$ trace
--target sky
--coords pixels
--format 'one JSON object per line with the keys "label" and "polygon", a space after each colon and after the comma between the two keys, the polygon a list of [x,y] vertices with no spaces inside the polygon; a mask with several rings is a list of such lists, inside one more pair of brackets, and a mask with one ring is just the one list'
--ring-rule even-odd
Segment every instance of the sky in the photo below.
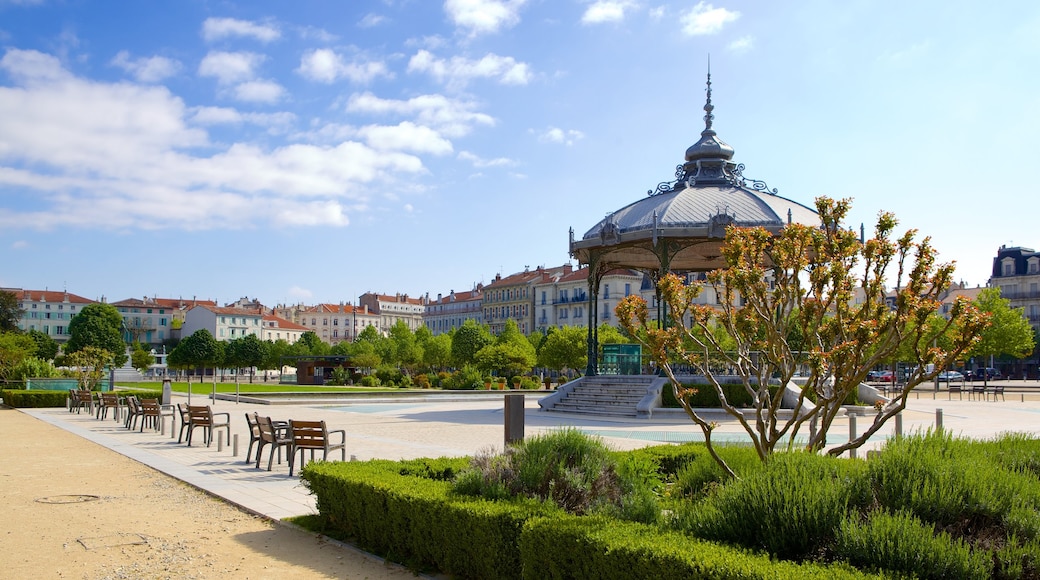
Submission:
{"label": "sky", "polygon": [[568,263],[569,228],[579,238],[607,214],[640,199],[659,182],[668,181],[702,130],[709,57],[716,130],[750,178],[763,180],[783,196],[812,207],[817,196],[853,199],[850,225],[870,232],[879,212],[893,212],[905,228],[930,236],[943,261],[957,261],[957,280],[984,286],[1000,245],[1040,248],[1040,212],[1033,173],[1040,127],[1040,2],[810,0],[798,2],[589,0],[173,1],[0,0],[0,286],[68,291],[91,299],[198,297],[228,303],[247,296],[268,305],[352,302],[363,292],[438,296],[523,270]]}

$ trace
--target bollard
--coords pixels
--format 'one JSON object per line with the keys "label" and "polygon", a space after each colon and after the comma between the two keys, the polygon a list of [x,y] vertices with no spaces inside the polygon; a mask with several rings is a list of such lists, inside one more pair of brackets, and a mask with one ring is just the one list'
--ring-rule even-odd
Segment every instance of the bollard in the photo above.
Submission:
{"label": "bollard", "polygon": [[524,440],[524,414],[525,396],[522,394],[507,394],[505,398],[504,426],[505,432],[505,445]]}
{"label": "bollard", "polygon": [[233,435],[232,454],[233,458],[238,456],[238,446],[239,436],[237,433]]}
{"label": "bollard", "polygon": [[[849,415],[849,438],[850,442],[856,438],[856,415]],[[850,458],[856,459],[856,448],[849,449]]]}
{"label": "bollard", "polygon": [[895,423],[895,437],[902,437],[903,427],[903,418],[901,412],[894,417]]}
{"label": "bollard", "polygon": [[350,461],[353,462],[357,461],[357,456],[353,454],[351,454],[350,457]]}
{"label": "bollard", "polygon": [[943,410],[940,408],[936,408],[936,428],[941,430],[943,427]]}
{"label": "bollard", "polygon": [[160,415],[160,433],[161,437],[166,435],[165,422],[165,417],[166,416]]}
{"label": "bollard", "polygon": [[218,433],[217,440],[217,451],[218,453],[223,451],[224,437],[224,432],[222,431]]}

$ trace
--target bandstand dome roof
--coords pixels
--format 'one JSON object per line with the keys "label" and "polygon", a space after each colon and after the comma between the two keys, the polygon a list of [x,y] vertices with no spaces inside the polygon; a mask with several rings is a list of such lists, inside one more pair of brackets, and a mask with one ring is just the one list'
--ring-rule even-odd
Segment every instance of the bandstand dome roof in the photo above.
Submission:
{"label": "bandstand dome roof", "polygon": [[711,82],[709,73],[704,131],[698,141],[687,149],[684,163],[675,168],[675,181],[661,183],[644,197],[611,213],[585,233],[580,240],[571,239],[571,254],[582,263],[601,262],[604,268],[621,266],[656,271],[664,264],[672,271],[703,271],[720,267],[719,250],[727,226],[761,226],[776,234],[789,223],[819,226],[819,215],[809,207],[778,195],[777,190],[769,190],[764,182],[743,177],[744,166],[731,161],[735,150],[720,139],[712,128]]}

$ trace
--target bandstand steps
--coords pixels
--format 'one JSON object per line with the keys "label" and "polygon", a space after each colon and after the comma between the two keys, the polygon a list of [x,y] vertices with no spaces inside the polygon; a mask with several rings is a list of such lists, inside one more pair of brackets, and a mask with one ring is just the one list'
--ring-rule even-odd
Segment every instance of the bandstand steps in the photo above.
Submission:
{"label": "bandstand steps", "polygon": [[565,413],[627,417],[637,417],[637,406],[647,393],[647,388],[655,377],[610,376],[585,377],[580,384],[575,386],[569,394],[553,406],[552,411]]}

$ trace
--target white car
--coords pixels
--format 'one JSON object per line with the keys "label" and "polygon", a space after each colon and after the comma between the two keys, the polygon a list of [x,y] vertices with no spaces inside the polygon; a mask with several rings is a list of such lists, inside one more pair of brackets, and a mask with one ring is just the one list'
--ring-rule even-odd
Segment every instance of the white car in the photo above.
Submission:
{"label": "white car", "polygon": [[964,381],[964,375],[960,372],[950,370],[952,371],[945,371],[939,374],[937,377],[939,381]]}

